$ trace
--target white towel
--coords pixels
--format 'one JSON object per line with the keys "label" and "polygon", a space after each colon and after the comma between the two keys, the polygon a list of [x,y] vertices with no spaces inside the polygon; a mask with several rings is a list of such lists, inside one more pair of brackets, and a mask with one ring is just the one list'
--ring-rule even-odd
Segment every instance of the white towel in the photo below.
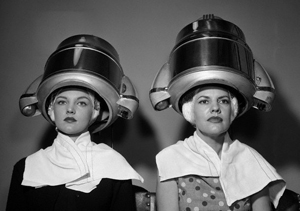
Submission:
{"label": "white towel", "polygon": [[226,134],[220,159],[217,153],[197,135],[196,131],[193,136],[187,138],[183,141],[179,141],[175,144],[164,149],[156,156],[156,160],[159,172],[160,180],[162,181],[191,174],[208,177],[219,177],[225,196],[228,206],[232,205],[236,201],[242,199],[260,191],[266,186],[269,185],[270,198],[276,208],[286,186],[284,180],[268,162],[256,151],[252,148],[238,141],[239,140],[232,141],[227,133]]}
{"label": "white towel", "polygon": [[130,166],[123,156],[105,144],[96,144],[91,141],[89,132],[81,134],[75,142],[67,136],[60,133],[57,136],[52,145],[44,150],[42,149],[26,158],[25,167],[23,178],[22,185],[34,187],[53,186],[65,184],[67,188],[87,193],[91,192],[98,185],[102,178],[108,178],[120,180],[135,179],[139,180],[143,182],[143,178]]}

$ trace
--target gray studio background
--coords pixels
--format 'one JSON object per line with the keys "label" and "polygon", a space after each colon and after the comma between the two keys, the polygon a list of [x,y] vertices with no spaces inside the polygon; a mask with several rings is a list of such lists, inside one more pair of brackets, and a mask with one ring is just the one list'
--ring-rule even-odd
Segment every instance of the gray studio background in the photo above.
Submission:
{"label": "gray studio background", "polygon": [[214,14],[238,25],[243,31],[256,59],[263,64],[273,79],[277,93],[271,113],[261,113],[255,110],[251,110],[234,124],[232,130],[235,137],[255,148],[274,166],[287,182],[288,188],[300,193],[300,87],[299,83],[300,75],[300,24],[300,0],[259,0],[255,1],[233,0],[208,1],[202,0],[135,0],[130,1],[122,0],[84,0],[45,1],[40,0],[8,1],[3,0],[0,4],[0,109],[0,210],[4,210],[13,166],[21,158],[51,144],[55,132],[53,127],[41,117],[26,118],[19,113],[18,101],[20,96],[34,79],[43,73],[43,67],[48,57],[62,40],[72,35],[81,33],[97,35],[109,41],[118,51],[125,74],[131,78],[137,89],[140,97],[140,108],[131,121],[118,120],[112,129],[114,148],[122,154],[145,179],[145,184],[135,183],[155,192],[156,173],[155,155],[163,148],[192,133],[192,128],[172,109],[156,112],[151,107],[148,94],[153,79],[156,73],[167,59],[170,52],[174,45],[177,34],[184,26],[205,14]]}

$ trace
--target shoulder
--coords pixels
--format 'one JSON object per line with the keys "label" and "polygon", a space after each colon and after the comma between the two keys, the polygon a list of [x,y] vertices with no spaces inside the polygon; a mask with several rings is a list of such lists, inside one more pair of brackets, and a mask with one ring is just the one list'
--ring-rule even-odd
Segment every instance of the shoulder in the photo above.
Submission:
{"label": "shoulder", "polygon": [[96,148],[95,146],[93,160],[94,171],[97,172],[104,172],[100,174],[105,174],[106,179],[107,178],[122,179],[122,180],[127,179],[135,179],[143,181],[143,179],[132,167],[127,161],[121,154],[105,144],[98,144]]}
{"label": "shoulder", "polygon": [[[13,168],[12,180],[17,181],[21,181],[23,179],[23,175],[25,168],[25,162],[26,158],[23,158],[21,159],[17,162],[15,164]],[[20,183],[22,182],[18,182],[18,184]]]}
{"label": "shoulder", "polygon": [[192,135],[182,140],[180,140],[173,144],[163,149],[156,155],[156,159],[164,159],[168,158],[175,159],[187,158],[190,159],[191,155],[193,152],[187,143],[191,140],[195,139],[194,138],[194,135]]}
{"label": "shoulder", "polygon": [[190,162],[191,154],[188,149],[184,146],[184,142],[182,141],[178,141],[177,143],[168,147],[164,149],[156,155],[156,162],[160,177],[163,178],[168,178],[175,177],[175,175],[180,175],[187,166],[186,164]]}
{"label": "shoulder", "polygon": [[16,162],[15,166],[18,166],[26,164],[25,163],[25,161],[27,157],[24,157],[22,158],[18,161]]}
{"label": "shoulder", "polygon": [[183,149],[185,148],[183,144],[185,142],[181,141],[178,141],[178,142],[165,148],[159,152],[156,156],[156,159],[164,158],[169,157],[178,156],[178,154],[181,154]]}
{"label": "shoulder", "polygon": [[236,152],[237,151],[240,153],[248,153],[255,157],[263,158],[263,156],[256,150],[250,146],[246,144],[241,142],[238,140],[234,140],[232,144],[232,148],[233,146]]}
{"label": "shoulder", "polygon": [[118,168],[118,167],[123,165],[126,166],[130,166],[125,157],[118,152],[112,148],[105,144],[101,143],[102,144],[98,144],[96,148],[94,148],[94,162],[100,164],[100,163],[105,166],[109,165],[110,167],[114,167]]}
{"label": "shoulder", "polygon": [[99,144],[98,143],[97,147],[101,152],[101,154],[105,154],[108,158],[113,159],[122,160],[126,160],[121,154],[109,146],[103,143]]}
{"label": "shoulder", "polygon": [[25,163],[26,157],[23,158],[19,160],[19,161],[15,163],[14,168],[16,170],[20,170],[24,171],[25,167]]}

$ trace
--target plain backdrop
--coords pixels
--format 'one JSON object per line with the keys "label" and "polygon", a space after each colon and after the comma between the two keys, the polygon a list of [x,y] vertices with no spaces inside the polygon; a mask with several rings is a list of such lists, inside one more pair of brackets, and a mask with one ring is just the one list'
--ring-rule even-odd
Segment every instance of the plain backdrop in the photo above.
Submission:
{"label": "plain backdrop", "polygon": [[300,108],[300,88],[299,84],[300,72],[300,24],[300,0],[294,0],[191,0],[101,0],[67,0],[61,1],[29,0],[24,1],[4,0],[0,3],[0,114],[0,211],[5,208],[13,165],[20,159],[44,147],[50,146],[56,131],[42,116],[28,118],[21,115],[18,105],[19,98],[32,81],[42,74],[46,60],[64,38],[77,34],[91,34],[102,37],[112,44],[118,51],[125,74],[131,78],[139,93],[140,107],[131,121],[117,120],[113,127],[108,129],[109,141],[145,179],[145,183],[133,182],[155,192],[156,175],[155,155],[162,149],[191,134],[194,130],[173,109],[157,112],[151,107],[148,94],[153,79],[160,68],[167,60],[178,32],[186,25],[206,14],[213,14],[238,25],[243,31],[256,59],[267,69],[276,87],[276,98],[271,112],[265,113],[252,109],[234,123],[232,130],[233,138],[237,138],[255,148],[274,166],[287,182],[287,187],[300,193]]}

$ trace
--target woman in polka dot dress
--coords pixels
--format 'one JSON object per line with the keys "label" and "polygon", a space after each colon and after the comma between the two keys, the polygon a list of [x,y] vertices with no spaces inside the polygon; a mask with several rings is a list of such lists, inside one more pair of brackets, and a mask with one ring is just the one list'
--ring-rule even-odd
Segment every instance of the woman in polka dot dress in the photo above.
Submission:
{"label": "woman in polka dot dress", "polygon": [[[268,111],[273,97],[273,85],[270,78],[260,78],[270,84],[267,94],[269,100],[262,98],[257,91],[259,87],[251,78],[258,78],[261,73],[268,74],[257,62],[252,59],[252,52],[245,43],[242,31],[236,25],[211,15],[198,20],[187,26],[180,32],[177,38],[177,44],[172,52],[168,63],[162,68],[154,82],[150,95],[151,102],[156,109],[161,109],[167,102],[190,123],[194,126],[195,130],[193,135],[162,150],[156,157],[156,161],[158,169],[157,198],[158,211],[228,211],[239,210],[268,211],[276,207],[285,189],[285,182],[272,166],[255,150],[237,140],[232,140],[227,132],[235,118],[240,116],[253,106]],[[219,38],[225,30],[227,39]],[[220,61],[220,58],[215,54],[228,56]],[[159,101],[165,96],[170,96],[164,101]],[[229,51],[230,47],[241,52]],[[239,65],[232,64],[231,61],[238,61]],[[167,87],[158,87],[165,83]],[[230,34],[234,37],[230,41]],[[163,95],[159,94],[164,89]],[[202,31],[205,36],[201,36]]]}

